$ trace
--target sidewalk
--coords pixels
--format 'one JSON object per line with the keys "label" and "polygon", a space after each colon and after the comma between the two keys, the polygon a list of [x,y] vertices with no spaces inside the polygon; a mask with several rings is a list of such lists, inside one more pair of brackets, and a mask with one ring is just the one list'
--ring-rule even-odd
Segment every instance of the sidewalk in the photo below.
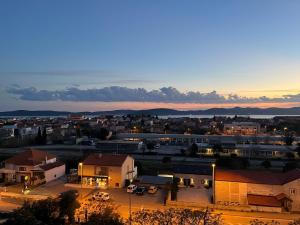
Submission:
{"label": "sidewalk", "polygon": [[250,217],[260,219],[272,219],[276,220],[277,219],[292,220],[299,219],[300,217],[300,213],[281,213],[263,212],[247,212],[223,210],[214,210],[213,212],[217,214],[228,215],[233,216]]}

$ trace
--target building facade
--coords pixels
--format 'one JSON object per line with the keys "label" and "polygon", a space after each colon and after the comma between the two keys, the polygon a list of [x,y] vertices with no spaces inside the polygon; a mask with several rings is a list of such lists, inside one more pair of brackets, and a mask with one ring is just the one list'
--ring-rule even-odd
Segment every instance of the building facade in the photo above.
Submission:
{"label": "building facade", "polygon": [[137,169],[134,165],[134,160],[131,156],[127,155],[107,154],[95,153],[89,155],[83,162],[78,165],[78,175],[82,180],[82,185],[98,188],[121,188],[125,186],[125,181],[134,179],[137,174]]}
{"label": "building facade", "polygon": [[267,171],[256,171],[234,170],[216,170],[215,177],[215,204],[249,206],[251,209],[259,211],[300,211],[300,172],[299,168],[285,173],[278,173]]}
{"label": "building facade", "polygon": [[3,181],[9,183],[15,183],[13,182],[22,183],[26,183],[32,185],[36,185],[42,183],[49,182],[58,178],[65,175],[65,164],[57,160],[56,156],[53,155],[44,151],[41,151],[32,149],[23,152],[4,161],[3,163],[4,167],[0,169],[0,176]]}

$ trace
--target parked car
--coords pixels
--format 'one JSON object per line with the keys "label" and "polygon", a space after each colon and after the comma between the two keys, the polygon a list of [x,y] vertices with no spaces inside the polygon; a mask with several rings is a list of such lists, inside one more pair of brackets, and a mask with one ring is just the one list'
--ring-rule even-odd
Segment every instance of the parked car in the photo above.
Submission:
{"label": "parked car", "polygon": [[103,193],[102,198],[103,201],[108,201],[110,199],[110,195],[107,193]]}
{"label": "parked car", "polygon": [[156,186],[150,186],[148,189],[148,193],[153,194],[155,194],[157,191],[158,190]]}
{"label": "parked car", "polygon": [[135,193],[138,195],[143,195],[146,190],[146,188],[144,187],[139,187],[137,188]]}
{"label": "parked car", "polygon": [[101,199],[104,193],[105,192],[98,192],[93,195],[93,199],[96,200]]}
{"label": "parked car", "polygon": [[94,201],[95,200],[106,201],[110,199],[109,193],[103,192],[99,192],[95,193],[92,197]]}
{"label": "parked car", "polygon": [[136,191],[137,187],[136,185],[132,184],[128,186],[127,189],[127,193],[134,193]]}

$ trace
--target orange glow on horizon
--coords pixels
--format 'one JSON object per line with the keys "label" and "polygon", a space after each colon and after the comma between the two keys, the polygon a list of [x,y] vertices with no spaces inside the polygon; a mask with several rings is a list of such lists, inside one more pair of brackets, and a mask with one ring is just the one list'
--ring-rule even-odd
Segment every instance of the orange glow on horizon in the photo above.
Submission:
{"label": "orange glow on horizon", "polygon": [[221,108],[244,107],[257,107],[261,108],[278,107],[283,108],[298,107],[300,106],[300,102],[271,103],[228,103],[212,104],[190,103],[170,103],[148,102],[72,102],[54,101],[49,102],[36,102],[37,105],[34,105],[31,101],[31,108],[48,109],[62,110],[78,112],[79,111],[97,111],[116,110],[121,109],[138,110],[158,108],[165,108],[181,110],[191,110],[215,108]]}

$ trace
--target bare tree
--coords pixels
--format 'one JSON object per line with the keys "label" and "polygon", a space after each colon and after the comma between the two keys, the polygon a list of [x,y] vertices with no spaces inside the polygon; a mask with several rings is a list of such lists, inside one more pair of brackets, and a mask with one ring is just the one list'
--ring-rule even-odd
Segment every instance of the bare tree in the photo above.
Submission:
{"label": "bare tree", "polygon": [[219,225],[223,224],[220,214],[214,214],[208,209],[203,211],[199,210],[183,209],[177,209],[171,208],[164,211],[158,210],[151,211],[149,210],[141,210],[133,213],[132,219],[133,225]]}
{"label": "bare tree", "polygon": [[256,219],[251,221],[250,220],[250,225],[279,225],[281,224],[277,221],[271,220],[273,221],[267,222],[262,221],[257,219]]}

